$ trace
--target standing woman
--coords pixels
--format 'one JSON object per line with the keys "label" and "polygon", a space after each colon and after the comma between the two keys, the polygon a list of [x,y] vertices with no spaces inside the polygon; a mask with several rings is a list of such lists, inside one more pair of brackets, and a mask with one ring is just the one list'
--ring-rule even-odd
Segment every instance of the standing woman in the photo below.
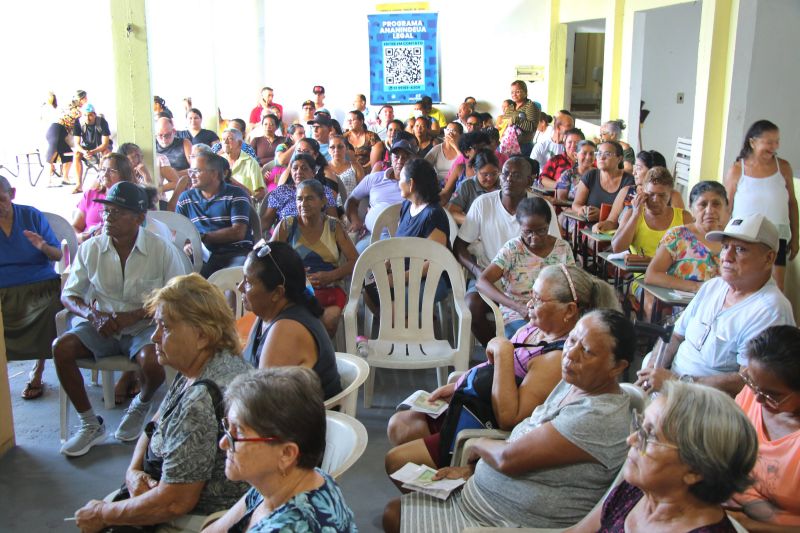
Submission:
{"label": "standing woman", "polygon": [[375,133],[366,129],[364,116],[362,111],[354,110],[349,113],[351,128],[345,135],[346,140],[350,143],[354,150],[356,159],[363,168],[365,173],[369,173],[372,166],[381,161],[384,157],[385,149],[381,141],[379,136]]}
{"label": "standing woman", "polygon": [[[331,338],[335,335],[343,308],[347,301],[347,296],[343,288],[344,279],[352,273],[358,254],[353,243],[348,236],[338,219],[325,215],[327,203],[324,186],[314,179],[301,182],[296,188],[296,202],[298,215],[284,217],[273,234],[272,241],[288,242],[301,257],[307,278],[313,287],[315,296],[324,310],[321,319]],[[339,137],[336,142],[343,143]],[[342,254],[345,260],[341,261]]]}
{"label": "standing woman", "polygon": [[64,113],[54,122],[50,124],[46,133],[46,138],[48,145],[46,155],[47,163],[49,166],[49,176],[56,175],[55,165],[56,159],[60,160],[62,166],[62,170],[61,174],[64,184],[68,184],[68,177],[73,158],[71,154],[72,149],[69,143],[75,122],[79,118],[81,113],[79,107],[70,106],[68,110]]}
{"label": "standing woman", "polygon": [[633,168],[635,161],[635,153],[632,147],[620,139],[622,132],[626,127],[624,121],[619,119],[608,121],[602,125],[600,131],[600,137],[602,142],[610,141],[614,141],[620,144],[623,149],[623,164],[622,168],[625,172],[629,173],[633,172]]}
{"label": "standing woman", "polygon": [[186,113],[186,118],[188,125],[188,129],[178,132],[178,138],[190,140],[192,145],[200,143],[206,144],[212,146],[220,140],[216,133],[210,130],[202,128],[202,114],[197,108],[190,108]]}
{"label": "standing woman", "polygon": [[504,116],[508,120],[510,124],[516,125],[520,130],[518,137],[521,153],[525,155],[529,155],[533,148],[533,134],[539,123],[540,110],[533,101],[527,98],[528,91],[526,83],[521,80],[517,80],[511,83],[511,98],[514,103],[514,107],[508,110]]}
{"label": "standing woman", "polygon": [[173,114],[166,105],[165,100],[158,96],[153,96],[153,105],[154,121],[156,121],[160,118],[166,118],[173,119]]}
{"label": "standing woman", "polygon": [[780,141],[780,133],[777,125],[767,120],[759,120],[750,127],[745,136],[743,146],[736,161],[726,175],[725,185],[732,210],[732,218],[741,218],[754,213],[764,214],[778,229],[780,240],[779,248],[773,269],[773,277],[779,288],[783,291],[787,258],[791,261],[797,255],[799,247],[798,220],[798,207],[793,184],[793,173],[790,163],[776,156]]}

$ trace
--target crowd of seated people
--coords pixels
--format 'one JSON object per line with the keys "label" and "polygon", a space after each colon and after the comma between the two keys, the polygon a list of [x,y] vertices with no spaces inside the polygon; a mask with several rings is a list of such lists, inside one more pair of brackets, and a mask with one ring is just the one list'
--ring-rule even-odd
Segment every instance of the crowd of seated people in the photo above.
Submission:
{"label": "crowd of seated people", "polygon": [[[466,100],[451,123],[427,96],[419,100],[407,124],[394,118],[394,107],[385,105],[369,117],[364,98],[357,98],[344,129],[324,106],[325,88],[316,85],[299,121],[291,123],[265,86],[248,122],[232,118],[219,135],[202,127],[202,112],[188,105],[188,129],[178,132],[162,99],[155,119],[156,149],[162,182],[156,188],[138,147],[128,142],[102,159],[97,189],[86,190],[73,224],[81,242],[62,290],[52,264],[62,256],[58,241],[39,212],[13,203],[14,190],[0,179],[0,246],[25,250],[22,263],[0,258],[0,290],[10,355],[37,361],[23,396],[41,395],[44,362],[50,343],[59,381],[81,421],[78,430],[60,448],[65,456],[82,456],[105,439],[105,423],[94,411],[85,390],[78,360],[123,354],[136,363],[139,387],[114,434],[119,441],[138,441],[122,489],[112,501],[91,501],[75,513],[78,527],[89,532],[122,525],[169,524],[180,529],[198,527],[209,513],[228,510],[208,531],[267,531],[299,522],[340,531],[355,530],[354,518],[332,478],[317,468],[324,449],[324,402],[343,391],[333,342],[348,297],[345,286],[383,208],[400,204],[396,236],[433,240],[463,265],[472,332],[489,360],[431,394],[451,404],[439,420],[410,410],[395,414],[386,427],[393,447],[384,460],[388,475],[410,462],[438,468],[435,479],[467,479],[465,486],[444,501],[416,492],[388,504],[383,515],[386,531],[459,531],[465,527],[573,527],[578,531],[666,528],[677,531],[731,531],[733,518],[756,530],[800,525],[794,470],[800,426],[795,417],[798,332],[789,302],[782,292],[782,266],[797,253],[797,211],[788,163],[774,157],[778,131],[770,123],[752,127],[725,185],[703,180],[690,191],[687,211],[663,156],[654,150],[638,153],[621,139],[624,124],[612,120],[601,125],[599,144],[585,139],[568,110],[556,113],[550,130],[540,104],[527,98],[526,83],[516,80],[498,121]],[[566,237],[579,226],[557,223],[552,198],[573,201],[567,210],[597,231],[612,232],[611,249],[652,257],[642,282],[696,294],[676,321],[670,341],[639,368],[629,368],[637,351],[635,326],[618,310],[623,297],[601,278],[582,269]],[[194,256],[191,243],[169,243],[144,221],[153,199],[190,220],[201,237],[203,262],[198,274],[188,274],[184,254]],[[487,425],[512,432],[506,440],[479,439],[470,449],[467,466],[450,466],[454,433],[465,405]],[[241,267],[240,298],[256,320],[243,347],[228,301],[207,279],[226,267]],[[619,381],[628,371],[650,400],[645,412],[635,412]],[[145,425],[166,364],[178,371],[153,421]],[[764,195],[781,185],[779,213],[764,212]],[[62,306],[69,312],[67,328],[57,337],[53,317]],[[440,276],[435,299],[442,302],[456,280]],[[379,309],[378,293],[365,286],[368,303]],[[505,324],[492,323],[492,303],[498,305]],[[623,481],[598,504],[620,470]],[[672,516],[665,497],[684,510]],[[403,272],[393,272],[390,283],[403,283]]]}

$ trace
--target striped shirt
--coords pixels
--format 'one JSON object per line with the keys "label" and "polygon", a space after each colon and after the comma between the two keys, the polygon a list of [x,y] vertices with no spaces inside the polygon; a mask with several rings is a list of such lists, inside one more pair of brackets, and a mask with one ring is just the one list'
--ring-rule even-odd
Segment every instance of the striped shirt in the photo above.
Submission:
{"label": "striped shirt", "polygon": [[206,200],[199,189],[189,189],[182,193],[177,204],[176,211],[190,219],[201,235],[214,231],[231,227],[237,223],[246,224],[247,230],[244,239],[239,241],[206,245],[211,253],[227,252],[245,248],[253,248],[252,229],[250,223],[250,202],[249,197],[245,191],[239,187],[224,183],[214,197]]}

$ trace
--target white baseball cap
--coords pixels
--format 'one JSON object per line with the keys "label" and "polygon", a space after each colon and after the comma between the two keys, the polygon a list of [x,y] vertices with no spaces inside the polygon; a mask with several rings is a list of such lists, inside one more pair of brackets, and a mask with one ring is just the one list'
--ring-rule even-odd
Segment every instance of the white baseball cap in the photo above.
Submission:
{"label": "white baseball cap", "polygon": [[706,234],[706,238],[710,241],[720,241],[725,237],[736,239],[752,243],[761,243],[776,251],[779,249],[779,234],[775,225],[762,214],[753,214],[745,217],[731,219],[723,231],[713,231]]}

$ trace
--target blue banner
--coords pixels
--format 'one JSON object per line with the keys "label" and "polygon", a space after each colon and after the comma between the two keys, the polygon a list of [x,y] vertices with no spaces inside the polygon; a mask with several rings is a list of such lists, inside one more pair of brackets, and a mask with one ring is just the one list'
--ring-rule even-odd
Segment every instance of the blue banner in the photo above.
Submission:
{"label": "blue banner", "polygon": [[393,104],[413,104],[423,96],[427,95],[436,103],[440,102],[439,71],[437,40],[438,13],[396,13],[368,15],[369,33],[370,79],[370,105]]}

